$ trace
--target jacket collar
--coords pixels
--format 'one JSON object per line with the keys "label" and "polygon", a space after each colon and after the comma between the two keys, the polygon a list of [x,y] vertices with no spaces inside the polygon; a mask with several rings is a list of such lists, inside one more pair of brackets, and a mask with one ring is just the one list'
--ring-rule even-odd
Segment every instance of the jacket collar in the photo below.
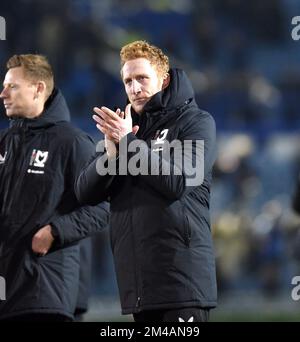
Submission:
{"label": "jacket collar", "polygon": [[70,113],[68,107],[64,98],[62,94],[59,89],[54,89],[52,93],[48,99],[45,104],[44,110],[42,114],[36,118],[31,119],[25,118],[18,118],[10,119],[10,127],[16,127],[39,128],[44,128],[55,124],[59,122],[70,122]]}
{"label": "jacket collar", "polygon": [[174,68],[176,69],[170,69],[169,73],[170,75],[170,82],[167,88],[155,94],[148,103],[144,107],[142,115],[147,112],[151,113],[155,115],[159,112],[164,112],[176,109],[182,106],[187,101],[191,101],[194,97],[194,92],[191,83],[186,74],[183,70]]}

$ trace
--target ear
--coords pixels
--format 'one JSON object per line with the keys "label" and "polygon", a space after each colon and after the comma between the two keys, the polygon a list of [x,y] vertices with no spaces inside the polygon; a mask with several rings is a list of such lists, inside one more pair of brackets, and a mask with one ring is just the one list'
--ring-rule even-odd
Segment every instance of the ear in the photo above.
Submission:
{"label": "ear", "polygon": [[46,89],[46,85],[44,81],[39,81],[37,84],[36,90],[37,92],[38,97],[40,95],[45,95]]}
{"label": "ear", "polygon": [[167,88],[170,82],[170,74],[168,73],[166,73],[163,78],[162,90],[166,88],[166,86]]}

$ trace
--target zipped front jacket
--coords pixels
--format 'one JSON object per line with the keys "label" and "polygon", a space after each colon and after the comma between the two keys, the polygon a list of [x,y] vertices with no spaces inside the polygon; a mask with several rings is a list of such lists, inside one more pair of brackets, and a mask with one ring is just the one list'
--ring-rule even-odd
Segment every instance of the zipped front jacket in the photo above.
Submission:
{"label": "zipped front jacket", "polygon": [[[216,155],[216,141],[215,124],[211,115],[199,109],[194,99],[194,93],[190,82],[184,72],[178,69],[171,69],[170,74],[171,79],[169,86],[161,92],[155,94],[145,106],[141,115],[132,114],[134,125],[140,125],[136,136],[131,133],[122,139],[119,146],[118,171],[122,159],[128,160],[128,167],[137,157],[141,165],[152,162],[158,171],[170,169],[170,174],[138,174],[116,175],[99,173],[100,161],[103,157],[103,152],[84,169],[77,181],[76,194],[82,204],[96,204],[109,197],[111,208],[111,242],[123,314],[136,313],[141,311],[150,310],[192,307],[211,308],[216,306],[217,298],[215,264],[209,217],[210,189],[213,165]],[[202,181],[194,181],[187,164],[196,162],[199,156],[196,168],[202,176]],[[178,152],[187,163],[181,167],[176,149],[188,141],[192,143],[192,148]],[[163,152],[175,139],[181,143],[173,149],[169,158],[165,158]],[[141,147],[132,153],[132,143]],[[123,149],[124,141],[127,149]]]}
{"label": "zipped front jacket", "polygon": [[[80,258],[78,241],[106,227],[108,223],[108,204],[103,203],[93,207],[80,205],[74,194],[74,182],[80,171],[95,153],[94,143],[88,135],[71,125],[69,111],[63,97],[56,89],[46,103],[44,112],[37,119],[12,119],[9,128],[0,132],[0,276],[5,279],[6,289],[6,300],[0,300],[0,319],[35,313],[60,314],[72,319],[77,300],[79,284]],[[52,232],[55,238],[53,246],[45,256],[41,257],[32,252],[32,238],[38,230],[48,224],[52,225]]]}

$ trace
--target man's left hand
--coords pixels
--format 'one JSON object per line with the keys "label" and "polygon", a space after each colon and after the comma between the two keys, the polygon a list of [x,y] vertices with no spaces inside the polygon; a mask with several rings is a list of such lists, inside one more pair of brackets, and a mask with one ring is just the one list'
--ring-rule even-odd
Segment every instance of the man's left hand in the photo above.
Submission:
{"label": "man's left hand", "polygon": [[32,240],[32,249],[34,253],[38,254],[43,256],[44,255],[48,252],[51,247],[54,240],[54,238],[51,232],[51,226],[49,225],[45,225],[47,226],[42,227],[34,236]]}
{"label": "man's left hand", "polygon": [[100,107],[102,108],[95,107],[94,110],[98,115],[94,115],[93,118],[97,123],[97,128],[105,135],[111,140],[115,142],[115,143],[119,143],[121,139],[132,131],[135,135],[138,129],[138,126],[132,127],[131,104],[127,104],[125,111],[125,117],[123,118],[124,114],[122,111],[119,115],[113,111],[106,107]]}

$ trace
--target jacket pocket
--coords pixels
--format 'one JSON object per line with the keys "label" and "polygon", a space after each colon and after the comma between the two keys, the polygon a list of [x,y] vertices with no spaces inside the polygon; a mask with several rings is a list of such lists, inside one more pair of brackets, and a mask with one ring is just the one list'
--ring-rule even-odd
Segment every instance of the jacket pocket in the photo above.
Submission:
{"label": "jacket pocket", "polygon": [[188,214],[185,207],[184,202],[180,200],[174,202],[170,205],[164,209],[163,216],[164,218],[163,223],[167,228],[172,236],[181,242],[184,246],[189,247],[190,243],[191,235],[191,227],[189,221]]}
{"label": "jacket pocket", "polygon": [[27,284],[28,292],[28,293],[31,297],[36,299],[39,298],[40,294],[40,272],[38,263],[37,258],[38,258],[31,250],[27,250],[25,251],[24,260],[24,287],[26,283]]}
{"label": "jacket pocket", "polygon": [[191,234],[191,228],[189,223],[189,219],[184,205],[182,205],[183,210],[184,228],[184,241],[186,246],[188,247],[190,246]]}

